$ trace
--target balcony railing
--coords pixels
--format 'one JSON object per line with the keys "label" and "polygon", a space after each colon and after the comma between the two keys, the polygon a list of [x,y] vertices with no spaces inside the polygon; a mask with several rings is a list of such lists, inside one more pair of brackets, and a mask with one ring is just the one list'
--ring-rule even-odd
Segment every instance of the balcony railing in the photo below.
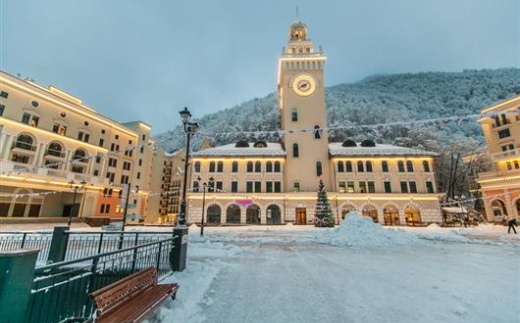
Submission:
{"label": "balcony railing", "polygon": [[520,149],[516,149],[514,150],[510,150],[497,153],[491,155],[492,161],[498,161],[506,159],[510,159],[511,157],[520,156]]}
{"label": "balcony railing", "polygon": [[32,144],[20,141],[18,141],[13,143],[11,149],[17,148],[30,151],[36,151],[37,147],[38,146],[32,145]]}
{"label": "balcony railing", "polygon": [[45,154],[47,156],[51,156],[60,158],[64,158],[65,157],[65,153],[62,152],[57,150],[48,149]]}

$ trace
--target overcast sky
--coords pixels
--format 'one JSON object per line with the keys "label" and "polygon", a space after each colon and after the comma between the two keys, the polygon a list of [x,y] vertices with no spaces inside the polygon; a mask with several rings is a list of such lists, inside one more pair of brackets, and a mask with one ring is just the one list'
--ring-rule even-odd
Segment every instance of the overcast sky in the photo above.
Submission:
{"label": "overcast sky", "polygon": [[264,96],[276,90],[277,60],[288,39],[287,29],[295,20],[295,7],[299,7],[299,19],[309,27],[308,35],[317,45],[322,45],[328,58],[325,74],[325,86],[355,82],[376,73],[397,73],[431,71],[461,71],[465,69],[520,67],[520,0],[260,0],[187,0],[142,0],[0,0],[0,69],[12,74],[31,78],[41,85],[54,85],[82,99],[84,103],[101,113],[120,122],[142,120],[152,125],[154,134],[170,130],[180,123],[178,112],[186,105],[195,118],[214,111],[226,109],[249,99]]}

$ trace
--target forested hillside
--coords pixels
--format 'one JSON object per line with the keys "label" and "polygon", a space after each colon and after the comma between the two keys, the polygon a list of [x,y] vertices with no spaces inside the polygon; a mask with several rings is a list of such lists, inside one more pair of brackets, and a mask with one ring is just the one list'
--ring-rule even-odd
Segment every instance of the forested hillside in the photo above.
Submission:
{"label": "forested hillside", "polygon": [[[457,145],[481,145],[483,141],[480,127],[474,119],[468,120],[462,118],[457,122],[438,122],[434,124],[426,124],[412,121],[478,114],[483,107],[501,100],[520,94],[520,68],[505,68],[493,70],[469,70],[458,73],[431,72],[412,74],[380,75],[372,76],[354,84],[343,84],[327,88],[326,93],[328,120],[331,141],[342,141],[348,137],[356,140],[373,139],[377,142],[437,150],[441,147],[452,147],[454,140]],[[204,137],[210,138],[212,145],[216,146],[236,141],[243,138],[251,140],[257,139],[278,140],[277,134],[279,118],[276,93],[272,93],[263,98],[256,98],[228,109],[204,116],[197,120],[201,128],[194,141],[193,149],[198,149]],[[158,140],[169,152],[184,146],[185,134],[178,128],[173,131],[156,136]]]}

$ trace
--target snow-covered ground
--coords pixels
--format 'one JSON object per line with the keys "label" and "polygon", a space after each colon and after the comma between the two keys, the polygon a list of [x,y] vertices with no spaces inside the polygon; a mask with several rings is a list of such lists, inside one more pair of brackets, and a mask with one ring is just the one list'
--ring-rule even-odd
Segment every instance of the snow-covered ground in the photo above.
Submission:
{"label": "snow-covered ground", "polygon": [[[206,227],[204,237],[199,236],[200,228],[192,226],[189,231],[188,258],[186,270],[174,274],[165,280],[180,283],[177,299],[166,304],[149,323],[181,322],[186,323],[242,323],[267,322],[271,323],[340,322],[459,323],[515,323],[520,322],[520,235],[507,234],[507,227],[496,225],[484,225],[468,228],[442,228],[436,225],[421,228],[399,227],[383,227],[357,215],[350,215],[339,227],[326,229],[309,226],[274,226]],[[171,231],[168,227],[127,227],[127,230]],[[3,227],[2,231],[24,229]],[[84,226],[78,224],[74,229],[85,230]]]}
{"label": "snow-covered ground", "polygon": [[333,322],[428,322],[515,323],[520,321],[520,235],[507,235],[507,227],[490,225],[467,228],[441,228],[435,225],[424,228],[389,228],[374,224],[370,219],[352,215],[337,228],[323,229],[306,226],[272,226],[217,228],[206,228],[204,238],[199,237],[200,229],[195,226],[190,227],[187,269],[166,279],[179,282],[180,288],[176,300],[166,305],[151,322],[218,323],[268,322],[272,323]]}

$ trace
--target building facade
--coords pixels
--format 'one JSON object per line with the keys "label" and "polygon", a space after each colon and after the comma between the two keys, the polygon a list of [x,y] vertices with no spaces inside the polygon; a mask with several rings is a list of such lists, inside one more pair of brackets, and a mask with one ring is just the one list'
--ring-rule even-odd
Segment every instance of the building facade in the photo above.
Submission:
{"label": "building facade", "polygon": [[[324,67],[326,58],[321,48],[316,49],[313,42],[307,38],[307,26],[299,21],[289,27],[289,39],[279,59],[278,84],[281,141],[277,143],[259,141],[255,142],[242,142],[201,150],[192,154],[187,218],[187,223],[201,223],[203,216],[206,223],[215,224],[313,224],[318,185],[320,178],[324,182],[337,223],[353,210],[370,217],[376,222],[389,225],[412,225],[442,222],[433,166],[435,153],[387,145],[380,145],[368,140],[358,143],[348,139],[342,143],[328,143],[326,109],[324,90]],[[203,183],[211,183],[207,191],[203,192]]]}
{"label": "building facade", "polygon": [[492,170],[488,172],[478,174],[478,180],[486,212],[487,220],[494,222],[501,222],[505,216],[518,218],[520,211],[520,95],[508,100],[483,108],[482,113],[486,116],[478,120],[481,125],[486,140],[487,148],[487,152],[491,158],[492,166]]}
{"label": "building facade", "polygon": [[[43,87],[32,81],[21,79],[0,71],[0,217],[83,217],[89,219],[102,218],[122,220],[125,199],[128,195],[128,214],[135,219],[158,216],[152,210],[148,211],[146,203],[150,188],[153,140],[150,136],[151,127],[143,122],[120,124],[100,114],[83,104],[81,100],[53,86]],[[123,192],[125,184],[130,186],[130,193]]]}

